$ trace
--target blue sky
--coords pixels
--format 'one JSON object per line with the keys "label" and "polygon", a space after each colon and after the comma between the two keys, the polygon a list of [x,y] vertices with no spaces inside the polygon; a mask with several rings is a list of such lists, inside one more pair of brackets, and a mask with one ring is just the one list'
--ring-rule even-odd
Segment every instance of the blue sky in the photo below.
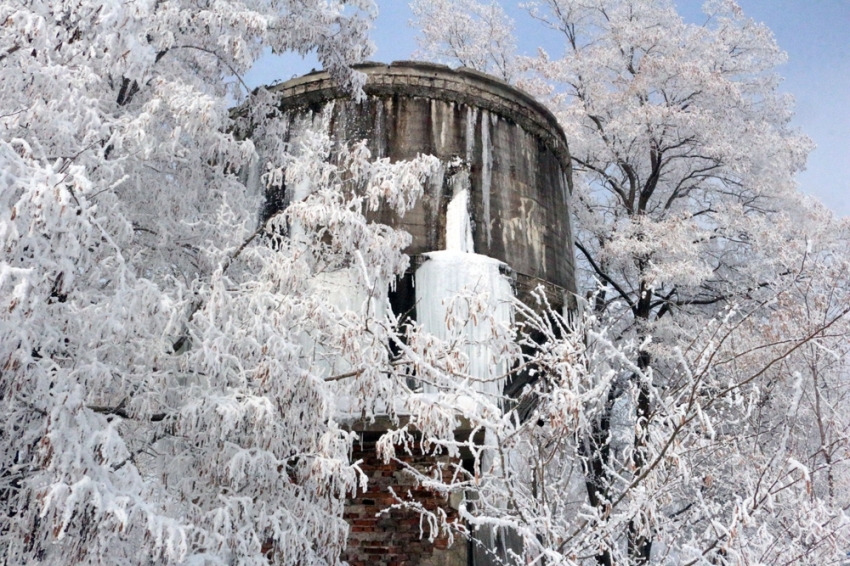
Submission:
{"label": "blue sky", "polygon": [[[839,216],[850,216],[850,0],[737,0],[745,13],[772,29],[781,48],[789,54],[789,61],[778,70],[785,79],[781,89],[796,97],[796,113],[793,124],[813,139],[818,148],[809,155],[808,168],[798,178],[800,189],[819,198]],[[408,59],[416,48],[415,31],[407,25],[412,15],[405,0],[377,0],[380,12],[371,35],[378,48],[373,60],[386,62]],[[283,56],[277,57],[270,56],[261,60],[244,78],[250,87],[288,79],[308,72],[319,65],[314,57]],[[535,22],[511,0],[500,0],[516,23],[521,52],[532,53],[540,43],[553,55],[558,52],[558,44],[549,41]],[[701,0],[674,0],[687,21],[699,21]]]}

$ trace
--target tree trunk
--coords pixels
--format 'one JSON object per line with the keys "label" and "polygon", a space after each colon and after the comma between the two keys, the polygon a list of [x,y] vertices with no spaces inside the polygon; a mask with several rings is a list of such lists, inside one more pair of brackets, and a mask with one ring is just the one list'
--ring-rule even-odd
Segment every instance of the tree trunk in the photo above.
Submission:
{"label": "tree trunk", "polygon": [[[585,484],[590,504],[599,510],[599,515],[603,517],[609,513],[610,499],[610,479],[607,469],[610,455],[611,413],[618,394],[614,386],[609,391],[605,406],[595,426],[589,435],[579,447],[581,456],[585,459]],[[597,563],[603,566],[614,566],[610,550],[605,549],[596,556]]]}
{"label": "tree trunk", "polygon": [[[638,388],[638,393],[635,417],[636,421],[634,443],[633,460],[635,476],[640,475],[647,463],[646,452],[646,445],[648,437],[648,422],[650,411],[650,395],[648,384],[636,373],[631,376]],[[628,551],[630,564],[638,566],[649,563],[652,544],[652,539],[646,533],[646,528],[639,524],[639,516],[630,520],[628,530]],[[640,288],[640,296],[635,309],[635,316],[638,327],[638,333],[641,341],[645,338],[646,325],[651,313],[651,300],[652,294],[642,281]],[[651,363],[651,354],[642,349],[638,354],[637,366],[642,374],[649,368]],[[645,266],[641,265],[641,273]]]}

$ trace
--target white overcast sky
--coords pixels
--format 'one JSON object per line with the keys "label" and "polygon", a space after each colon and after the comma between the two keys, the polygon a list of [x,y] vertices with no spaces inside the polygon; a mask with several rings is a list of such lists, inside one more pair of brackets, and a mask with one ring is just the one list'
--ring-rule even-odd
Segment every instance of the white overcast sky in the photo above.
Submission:
{"label": "white overcast sky", "polygon": [[[818,148],[809,155],[808,168],[798,178],[800,189],[819,198],[839,216],[850,216],[850,0],[738,0],[745,13],[772,29],[781,48],[788,53],[789,61],[778,70],[786,80],[780,88],[796,97],[796,114],[793,124],[813,139]],[[407,25],[412,15],[405,0],[377,0],[380,12],[371,35],[378,48],[372,60],[386,62],[409,59],[416,48],[415,31]],[[275,57],[269,56],[260,61],[244,79],[252,87],[288,79],[308,72],[319,65],[314,57],[301,58],[296,56]],[[554,57],[559,48],[555,37],[546,37],[545,31],[511,0],[501,0],[502,4],[515,21],[518,34],[520,51],[531,54],[540,44]],[[687,21],[700,22],[702,0],[674,0]]]}

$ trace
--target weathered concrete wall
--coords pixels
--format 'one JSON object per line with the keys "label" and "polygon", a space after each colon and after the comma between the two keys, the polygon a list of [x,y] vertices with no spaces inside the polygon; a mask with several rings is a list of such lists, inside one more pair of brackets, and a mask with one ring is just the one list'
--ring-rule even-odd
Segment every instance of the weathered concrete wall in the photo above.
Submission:
{"label": "weathered concrete wall", "polygon": [[408,230],[414,239],[407,253],[414,254],[445,249],[446,208],[452,195],[452,175],[468,175],[471,188],[470,212],[473,224],[474,251],[506,262],[520,277],[532,282],[541,280],[568,291],[575,292],[574,269],[568,202],[571,180],[569,155],[566,141],[552,114],[528,95],[492,77],[468,70],[454,71],[445,66],[422,63],[402,62],[389,65],[370,64],[358,68],[367,74],[366,99],[358,104],[339,92],[325,72],[295,79],[274,88],[289,119],[309,117],[334,101],[330,127],[335,140],[366,140],[374,156],[402,160],[422,154],[434,154],[447,165],[444,177],[433,181],[416,207],[400,219],[387,210],[375,215],[375,219]]}

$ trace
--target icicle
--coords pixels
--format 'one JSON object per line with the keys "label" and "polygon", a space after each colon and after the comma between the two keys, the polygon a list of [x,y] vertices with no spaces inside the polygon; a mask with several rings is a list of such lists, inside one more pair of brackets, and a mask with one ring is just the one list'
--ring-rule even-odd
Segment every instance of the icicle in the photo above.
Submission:
{"label": "icicle", "polygon": [[348,100],[343,101],[334,101],[335,104],[338,103],[339,107],[334,113],[333,127],[331,130],[331,121],[325,126],[331,140],[335,143],[343,142],[347,140],[349,116],[349,105],[353,103]]}
{"label": "icicle", "polygon": [[437,129],[442,125],[438,115],[437,101],[431,98],[430,103],[430,118],[432,131],[431,133],[432,143],[435,148],[437,153],[439,154],[442,146],[438,139]]}
{"label": "icicle", "polygon": [[492,161],[490,135],[490,115],[485,109],[482,113],[481,129],[482,149],[482,187],[483,209],[483,221],[484,227],[487,237],[487,244],[489,250],[492,238],[491,233],[490,198],[492,169]]}
{"label": "icicle", "polygon": [[451,182],[453,190],[453,197],[447,207],[446,222],[446,250],[450,250],[468,253],[474,252],[471,223],[469,211],[469,173],[464,167],[452,177]]}
{"label": "icicle", "polygon": [[376,118],[374,135],[377,144],[376,149],[377,153],[376,158],[382,158],[387,157],[387,152],[385,134],[385,121],[384,104],[383,100],[375,98],[376,110]]}
{"label": "icicle", "polygon": [[562,169],[560,177],[560,182],[561,190],[564,202],[568,202],[570,197],[569,192],[569,186],[567,177],[566,173]]}
{"label": "icicle", "polygon": [[470,164],[473,162],[475,143],[475,126],[477,118],[477,109],[473,107],[468,107],[467,110],[466,135],[466,162]]}
{"label": "icicle", "polygon": [[255,204],[251,207],[256,211],[255,220],[258,226],[264,219],[260,216],[263,209],[263,203],[266,199],[265,190],[262,180],[262,165],[264,161],[261,157],[252,159],[240,172],[240,177],[244,184],[246,189],[245,193],[247,198]]}
{"label": "icicle", "polygon": [[[449,118],[452,114],[451,110],[452,110],[451,106],[447,106],[446,102],[441,102],[442,108],[442,116],[440,120],[440,133],[439,137],[440,141],[440,148],[441,152],[446,146],[446,135],[449,125],[450,125]],[[453,103],[451,103],[453,107]]]}

